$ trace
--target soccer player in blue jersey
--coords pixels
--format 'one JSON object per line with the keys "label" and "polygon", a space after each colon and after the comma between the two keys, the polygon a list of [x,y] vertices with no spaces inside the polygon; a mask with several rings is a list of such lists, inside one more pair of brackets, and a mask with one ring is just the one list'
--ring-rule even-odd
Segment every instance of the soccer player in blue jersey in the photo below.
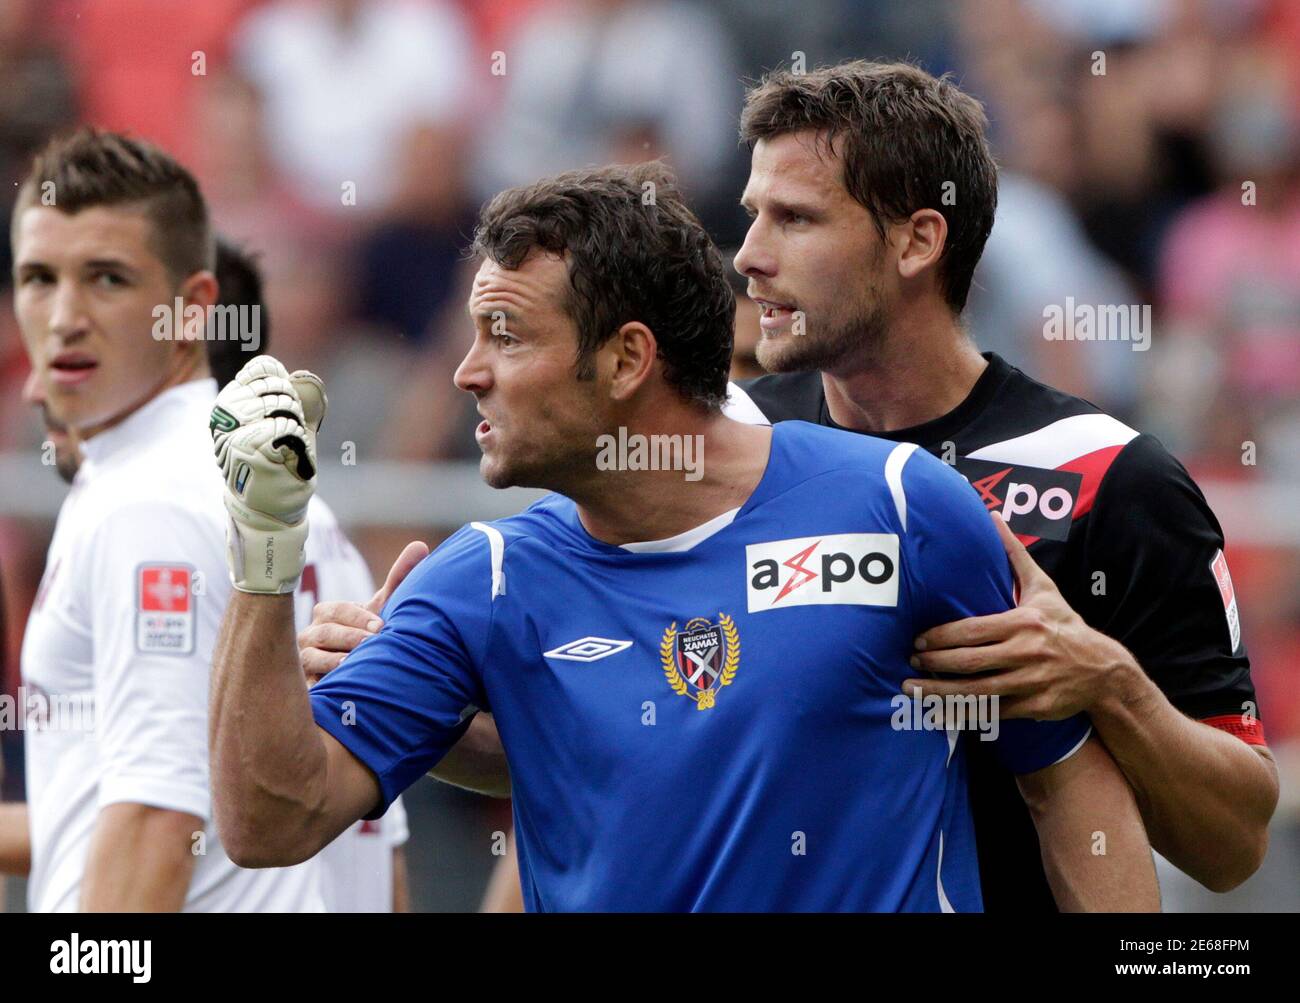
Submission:
{"label": "soccer player in blue jersey", "polygon": [[[255,553],[231,553],[237,591],[222,626],[212,689],[211,740],[216,812],[227,850],[244,866],[275,866],[307,858],[358,818],[375,816],[447,752],[480,709],[493,712],[510,765],[524,900],[531,910],[764,910],[971,911],[982,907],[961,744],[953,717],[911,704],[902,690],[914,638],[931,625],[1011,607],[1011,578],[1002,546],[981,504],[958,473],[914,447],[793,422],[770,428],[724,418],[733,300],[718,253],[659,166],[570,173],[502,193],[484,209],[474,245],[482,260],[469,303],[476,336],[454,379],[479,401],[483,477],[493,486],[540,486],[556,492],[514,518],[466,526],[431,554],[390,597],[380,631],[308,693],[295,644],[291,590],[314,481],[314,435],[296,385],[273,359],[254,360],[222,394],[212,422],[237,540],[262,539]],[[1034,816],[1053,890],[1062,909],[1157,909],[1152,859],[1131,790],[1085,720],[999,722],[992,707],[972,714],[1015,774]]]}

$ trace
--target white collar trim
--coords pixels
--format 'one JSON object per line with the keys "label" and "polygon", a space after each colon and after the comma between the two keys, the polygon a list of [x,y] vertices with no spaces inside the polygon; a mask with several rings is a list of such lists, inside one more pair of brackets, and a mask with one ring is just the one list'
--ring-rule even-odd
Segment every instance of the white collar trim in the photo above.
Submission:
{"label": "white collar trim", "polygon": [[657,553],[680,552],[688,550],[725,528],[733,522],[741,507],[738,507],[725,512],[702,524],[675,536],[660,540],[622,544],[621,549],[637,553]]}

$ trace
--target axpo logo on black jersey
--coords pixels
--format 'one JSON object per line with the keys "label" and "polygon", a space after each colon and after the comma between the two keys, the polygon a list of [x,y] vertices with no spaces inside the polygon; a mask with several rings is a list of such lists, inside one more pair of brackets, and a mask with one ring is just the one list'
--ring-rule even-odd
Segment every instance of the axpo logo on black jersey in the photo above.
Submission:
{"label": "axpo logo on black jersey", "polygon": [[898,601],[899,542],[896,534],[829,534],[755,544],[746,546],[748,612],[752,613],[795,606],[833,604],[896,606]]}
{"label": "axpo logo on black jersey", "polygon": [[1056,470],[959,457],[955,467],[978,492],[987,509],[999,512],[1015,534],[1063,541],[1067,540],[1082,481],[1082,474]]}

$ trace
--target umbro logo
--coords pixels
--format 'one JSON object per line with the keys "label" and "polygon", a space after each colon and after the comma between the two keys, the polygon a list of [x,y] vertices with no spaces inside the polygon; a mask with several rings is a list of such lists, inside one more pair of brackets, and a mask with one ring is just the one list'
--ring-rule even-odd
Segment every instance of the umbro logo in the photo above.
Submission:
{"label": "umbro logo", "polygon": [[633,642],[629,640],[616,640],[593,636],[589,636],[569,642],[544,653],[544,657],[583,662],[592,662],[619,653],[631,647]]}

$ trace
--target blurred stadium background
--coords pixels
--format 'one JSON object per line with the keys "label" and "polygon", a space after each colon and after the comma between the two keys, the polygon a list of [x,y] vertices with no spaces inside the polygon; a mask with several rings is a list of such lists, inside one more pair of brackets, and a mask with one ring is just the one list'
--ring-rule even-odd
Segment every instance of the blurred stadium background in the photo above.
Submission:
{"label": "blurred stadium background", "polygon": [[[988,106],[1002,176],[999,212],[966,318],[977,341],[1047,382],[1084,396],[1161,438],[1199,480],[1224,525],[1267,735],[1283,766],[1283,795],[1265,868],[1237,892],[1217,897],[1165,869],[1167,909],[1300,910],[1300,246],[1300,1],[1290,0],[726,0],[0,0],[0,173],[9,188],[50,133],[81,121],[155,140],[196,170],[220,231],[262,255],[275,355],[324,375],[333,405],[321,439],[322,488],[380,579],[402,544],[417,536],[435,543],[464,521],[516,512],[529,497],[487,490],[477,479],[471,400],[452,389],[450,376],[466,345],[464,248],[478,204],[501,187],[579,164],[666,157],[720,244],[737,247],[746,223],[736,204],[748,167],[734,134],[744,80],[800,59],[809,67],[853,57],[912,58],[933,72],[950,71]],[[64,488],[40,458],[41,428],[19,396],[28,369],[12,313],[8,240],[0,242],[0,560],[3,570],[4,692],[16,693],[20,640]],[[492,864],[492,832],[509,827],[509,808],[424,780],[407,794],[413,835],[408,851],[415,909],[476,909]],[[1152,305],[1152,347],[1045,340],[1043,309],[1070,296],[1080,303]],[[22,797],[21,732],[3,732],[5,798]],[[736,373],[750,375],[756,318],[741,305]],[[22,909],[21,882],[9,881],[8,908]]]}

